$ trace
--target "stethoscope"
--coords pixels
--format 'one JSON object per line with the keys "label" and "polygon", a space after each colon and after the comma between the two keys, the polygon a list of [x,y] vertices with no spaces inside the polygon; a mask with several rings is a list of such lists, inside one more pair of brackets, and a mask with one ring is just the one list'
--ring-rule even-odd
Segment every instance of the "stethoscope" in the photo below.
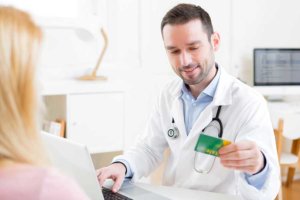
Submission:
{"label": "stethoscope", "polygon": [[218,106],[218,109],[215,117],[211,119],[213,120],[202,130],[202,134],[203,133],[206,131],[204,130],[211,126],[214,126],[215,127],[213,123],[215,121],[216,121],[220,128],[219,132],[218,133],[218,138],[222,138],[223,134],[223,126],[222,122],[219,117],[221,110],[222,106]]}
{"label": "stethoscope", "polygon": [[[202,130],[201,134],[205,134],[205,131],[210,127],[216,128],[218,131],[218,138],[222,138],[223,134],[223,126],[222,122],[219,117],[221,110],[222,106],[218,106],[217,112],[216,115],[208,125],[204,128]],[[172,126],[168,131],[167,133],[170,138],[174,139],[178,138],[180,134],[178,128],[176,127],[174,118],[172,118]],[[209,173],[211,170],[214,164],[216,157],[214,157],[209,168],[207,169],[200,169],[196,167],[197,158],[198,152],[195,152],[194,163],[194,168],[196,172],[201,173]],[[214,123],[215,122],[217,123]]]}
{"label": "stethoscope", "polygon": [[[218,109],[216,115],[212,120],[202,131],[203,133],[205,130],[205,129],[211,126],[213,126],[212,122],[216,121],[220,127],[220,129],[218,135],[219,138],[222,138],[223,134],[223,127],[222,122],[219,117],[221,111],[221,107],[223,106],[218,106]],[[172,118],[172,126],[169,130],[168,128],[167,134],[170,138],[174,139],[178,138],[180,134],[179,131],[179,130],[175,124],[175,121],[173,117]]]}
{"label": "stethoscope", "polygon": [[[201,134],[206,134],[208,128],[212,128],[217,129],[218,133],[218,138],[222,138],[223,134],[223,126],[222,122],[219,117],[221,111],[221,107],[223,106],[219,106],[217,111],[216,115],[208,125],[204,128],[199,136],[199,138]],[[199,173],[204,174],[204,173],[206,174],[210,173],[211,170],[214,164],[216,157],[211,158],[210,155],[205,155],[210,157],[205,157],[210,161],[210,162],[205,165],[207,166],[211,165],[205,169],[203,167],[202,169],[198,167],[197,166],[196,164],[198,159],[198,155],[203,155],[202,153],[195,151],[194,162],[194,170]],[[200,160],[201,163],[205,161],[201,160]],[[214,123],[215,122],[217,123]]]}

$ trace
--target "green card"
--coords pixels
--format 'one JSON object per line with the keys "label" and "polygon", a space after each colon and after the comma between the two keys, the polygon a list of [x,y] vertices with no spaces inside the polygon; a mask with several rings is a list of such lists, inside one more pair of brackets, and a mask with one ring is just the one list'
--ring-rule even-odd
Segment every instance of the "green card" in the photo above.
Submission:
{"label": "green card", "polygon": [[194,150],[198,152],[200,152],[211,155],[215,156],[219,156],[218,150],[222,147],[230,144],[231,142],[227,140],[222,140],[224,139],[214,137],[201,133],[199,137],[196,145]]}

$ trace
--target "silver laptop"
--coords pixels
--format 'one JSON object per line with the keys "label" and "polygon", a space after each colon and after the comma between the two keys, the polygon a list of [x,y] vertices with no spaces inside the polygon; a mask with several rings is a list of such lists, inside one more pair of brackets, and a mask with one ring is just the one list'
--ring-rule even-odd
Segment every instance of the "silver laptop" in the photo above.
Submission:
{"label": "silver laptop", "polygon": [[[86,146],[48,133],[42,131],[42,137],[47,151],[49,155],[51,161],[54,167],[58,168],[60,171],[76,180],[77,182],[89,197],[93,200],[105,200],[102,193],[98,182],[95,169],[89,152]],[[152,199],[161,200],[167,200],[168,198],[159,195],[139,187],[134,186],[133,184],[127,181],[128,182],[124,182],[120,191],[121,194],[133,199],[154,200]]]}

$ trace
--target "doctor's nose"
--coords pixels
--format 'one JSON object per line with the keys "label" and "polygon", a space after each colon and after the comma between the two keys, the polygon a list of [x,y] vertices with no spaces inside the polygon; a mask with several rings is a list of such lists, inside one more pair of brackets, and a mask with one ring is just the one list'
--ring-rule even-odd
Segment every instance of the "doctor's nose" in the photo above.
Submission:
{"label": "doctor's nose", "polygon": [[182,52],[182,54],[180,56],[180,65],[183,66],[187,66],[191,64],[192,62],[192,57],[190,53],[186,52]]}

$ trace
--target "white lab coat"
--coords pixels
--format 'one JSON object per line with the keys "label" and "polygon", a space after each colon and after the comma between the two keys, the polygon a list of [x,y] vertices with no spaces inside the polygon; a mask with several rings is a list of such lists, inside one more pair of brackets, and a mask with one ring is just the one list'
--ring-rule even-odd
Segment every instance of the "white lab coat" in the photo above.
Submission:
{"label": "white lab coat", "polygon": [[[220,66],[221,73],[218,86],[213,101],[203,110],[193,126],[188,136],[184,124],[183,105],[180,97],[182,84],[182,80],[175,80],[168,84],[163,90],[154,109],[145,132],[138,140],[136,145],[117,158],[127,160],[131,167],[134,173],[133,180],[149,175],[161,162],[163,158],[163,153],[166,148],[170,148],[170,155],[168,159],[163,179],[163,185],[210,191],[238,195],[243,199],[264,200],[274,199],[278,191],[280,182],[279,175],[279,168],[273,131],[266,103],[262,96],[249,87],[227,73]],[[194,169],[194,159],[195,153],[194,148],[200,133],[204,127],[208,125],[216,114],[218,105],[222,105],[220,116],[224,129],[222,138],[235,142],[243,140],[250,140],[256,142],[261,149],[265,156],[269,165],[269,173],[262,189],[258,190],[254,187],[248,184],[242,172],[231,170],[223,167],[220,162],[219,158],[216,159],[210,173],[206,174],[197,173]],[[167,136],[167,130],[172,127],[172,116],[175,120],[175,123],[180,132],[179,138],[173,139]],[[202,159],[211,159],[211,156],[205,157],[206,155]]]}

